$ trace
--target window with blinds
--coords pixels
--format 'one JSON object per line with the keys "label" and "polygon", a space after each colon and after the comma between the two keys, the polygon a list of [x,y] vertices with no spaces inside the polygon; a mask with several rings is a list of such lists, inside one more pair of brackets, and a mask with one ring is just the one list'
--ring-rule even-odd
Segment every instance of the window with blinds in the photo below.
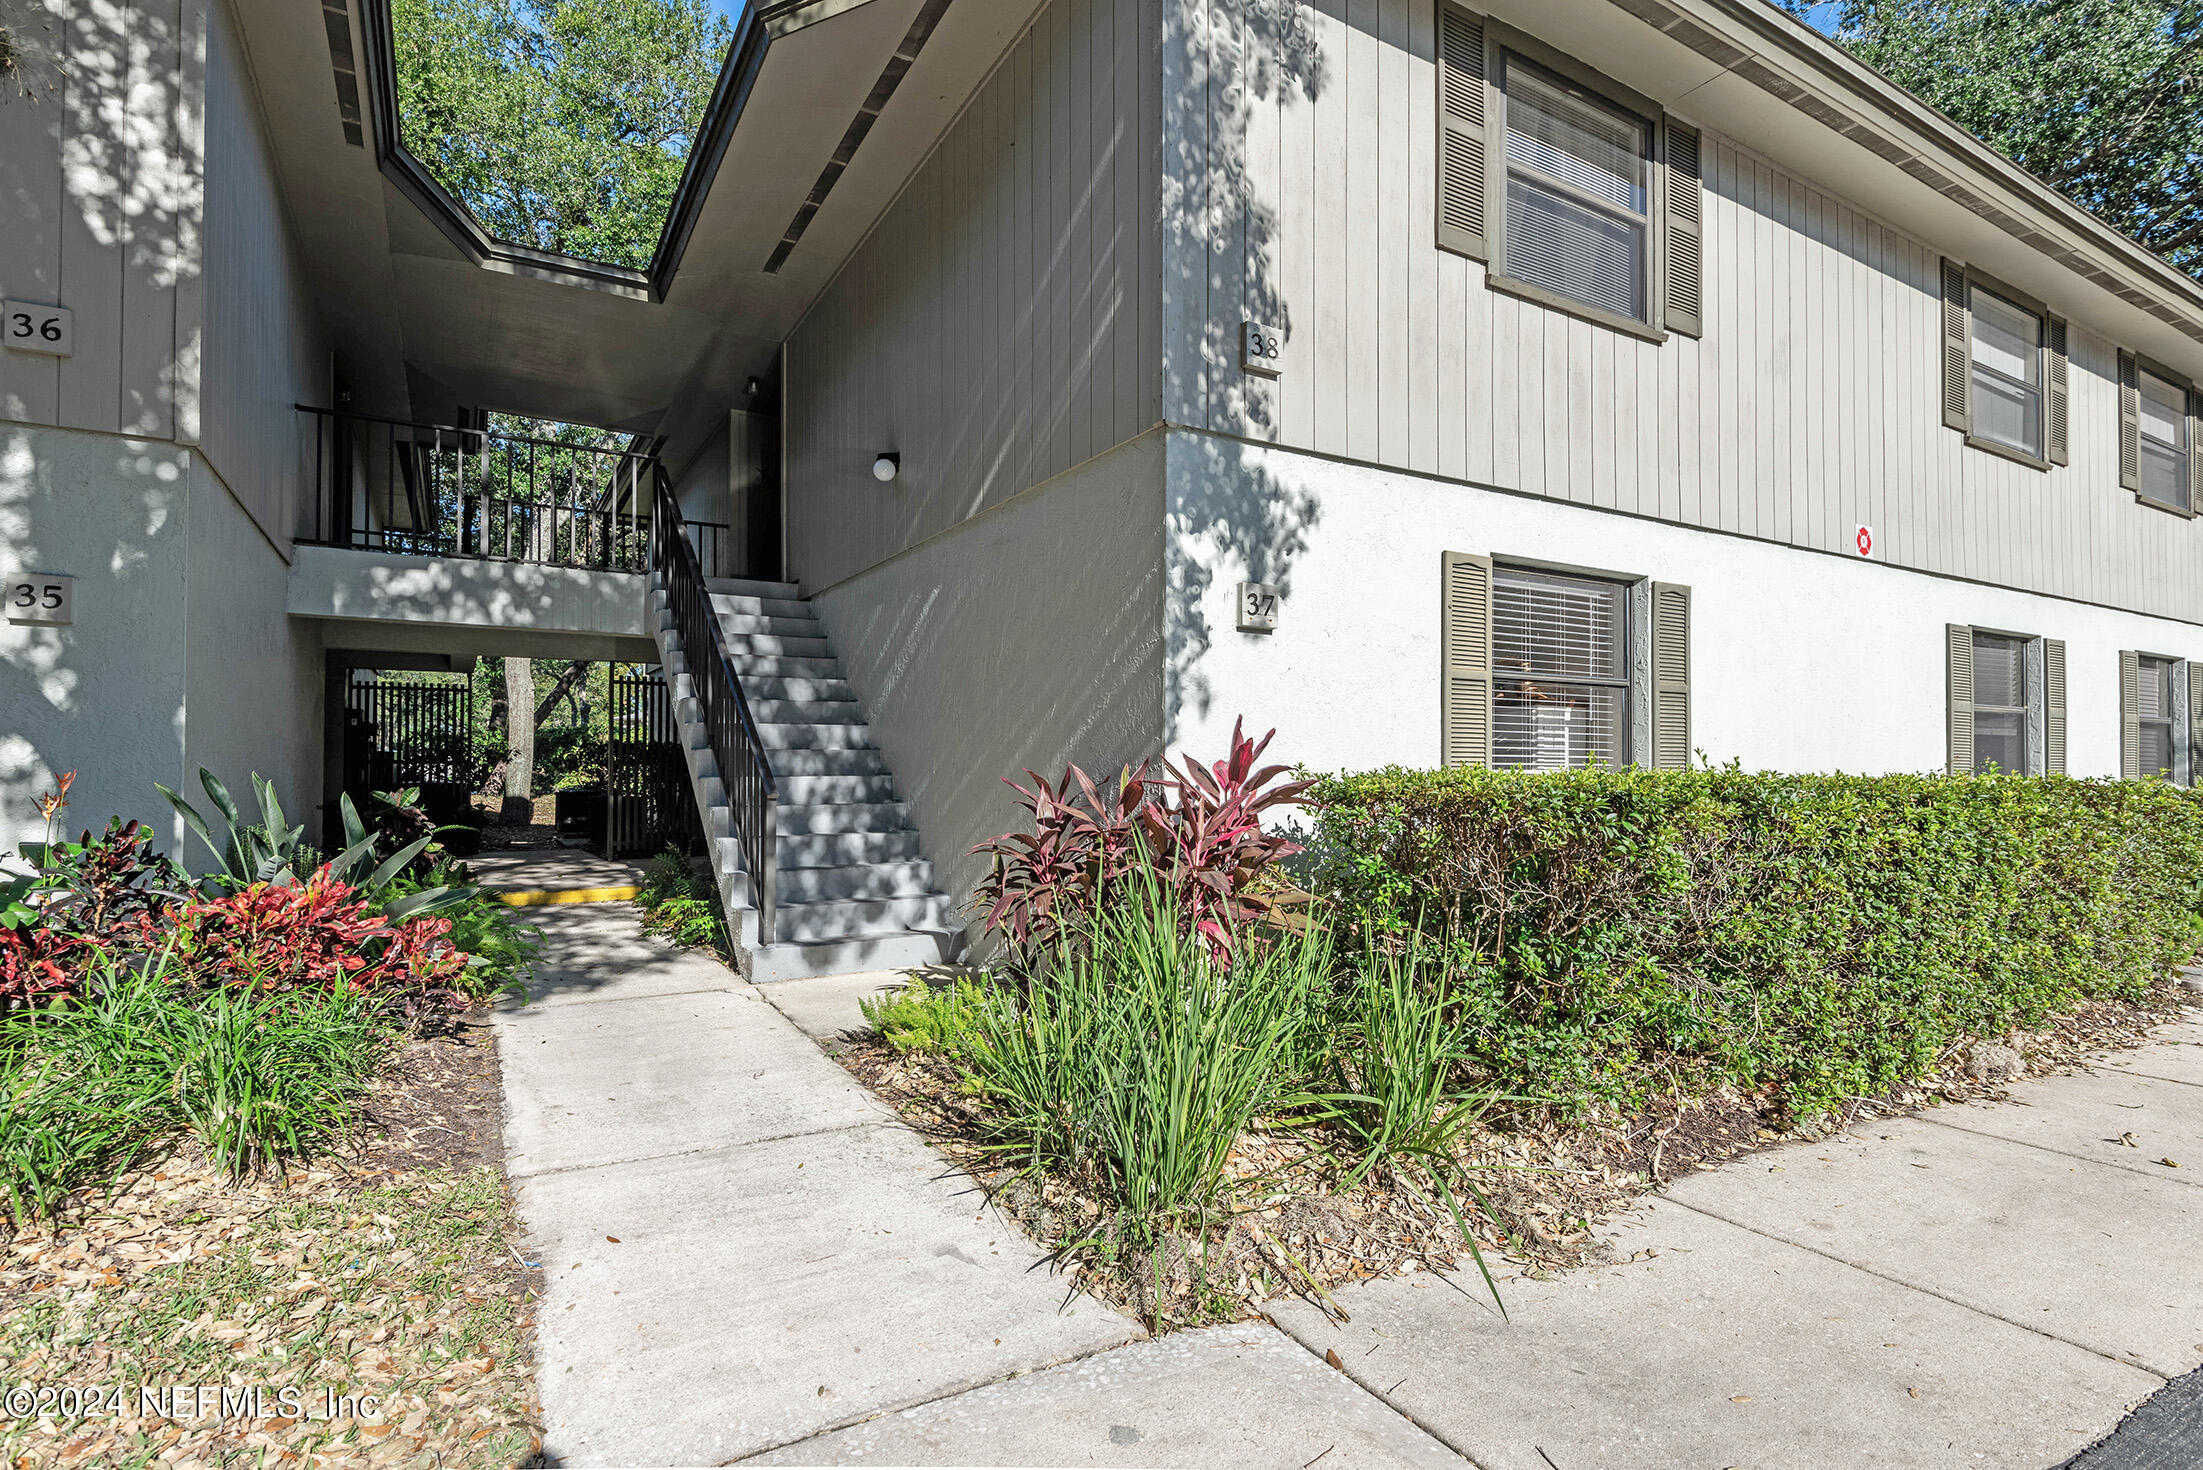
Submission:
{"label": "window with blinds", "polygon": [[2186,388],[2144,368],[2138,371],[2139,494],[2163,504],[2186,510],[2190,507],[2189,467],[2189,432]]}
{"label": "window with blinds", "polygon": [[1978,437],[2037,458],[2043,457],[2043,318],[1976,283],[1971,289],[1972,432]]}
{"label": "window with blinds", "polygon": [[1619,766],[1629,761],[1630,697],[1627,588],[1616,583],[1501,567],[1496,569],[1493,584],[1493,689],[1492,764],[1502,767],[1537,770]]}
{"label": "window with blinds", "polygon": [[2138,768],[2141,777],[2172,780],[2175,772],[2173,680],[2177,661],[2142,654],[2137,661],[2136,711],[2138,732]]}
{"label": "window with blinds", "polygon": [[1993,768],[2007,774],[2024,774],[2029,771],[2026,753],[2029,698],[2026,639],[1978,631],[1972,634],[1973,771],[1980,774]]}
{"label": "window with blinds", "polygon": [[1578,91],[1509,55],[1504,70],[1505,186],[1503,253],[1506,272],[1519,281],[1615,316],[1649,323],[1651,127],[1646,121]]}

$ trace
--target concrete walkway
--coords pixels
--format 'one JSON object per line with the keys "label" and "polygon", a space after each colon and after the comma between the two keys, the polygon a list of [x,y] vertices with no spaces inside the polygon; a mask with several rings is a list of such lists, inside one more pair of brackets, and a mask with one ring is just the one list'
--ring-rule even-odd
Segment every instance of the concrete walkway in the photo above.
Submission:
{"label": "concrete walkway", "polygon": [[820,1050],[857,1025],[856,999],[896,977],[856,975],[751,988],[709,960],[641,937],[625,904],[536,911],[554,949],[535,1005],[502,1015],[510,1160],[532,1249],[547,1275],[538,1358],[551,1454],[564,1464],[759,1464],[1421,1466],[1586,1470],[1590,1467],[2058,1466],[2101,1439],[2138,1403],[2203,1359],[2203,1027],[2185,1026],[2092,1074],[2021,1085],[2009,1103],[1941,1109],[1844,1138],[1768,1151],[1685,1180],[1611,1231],[1620,1264],[1506,1283],[1504,1321],[1475,1282],[1426,1274],[1342,1291],[1346,1323],[1295,1300],[1273,1304],[1272,1319],[1143,1341],[1135,1325],[1038,1268],[1034,1249]]}

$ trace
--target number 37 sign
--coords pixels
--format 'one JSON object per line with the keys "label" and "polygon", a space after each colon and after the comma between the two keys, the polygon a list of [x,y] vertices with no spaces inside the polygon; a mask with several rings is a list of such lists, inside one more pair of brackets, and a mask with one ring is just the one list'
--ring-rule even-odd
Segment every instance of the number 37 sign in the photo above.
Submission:
{"label": "number 37 sign", "polygon": [[0,586],[5,592],[1,596],[9,622],[52,624],[69,624],[73,622],[73,578],[66,576],[19,574],[8,574]]}

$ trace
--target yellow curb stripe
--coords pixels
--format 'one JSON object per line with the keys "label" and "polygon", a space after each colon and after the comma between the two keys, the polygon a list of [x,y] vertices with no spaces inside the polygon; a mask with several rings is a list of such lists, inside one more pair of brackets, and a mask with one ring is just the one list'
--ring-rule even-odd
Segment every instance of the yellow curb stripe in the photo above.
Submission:
{"label": "yellow curb stripe", "polygon": [[531,906],[621,901],[637,898],[641,888],[631,885],[593,888],[554,890],[522,890],[504,891],[497,895],[502,902],[511,906]]}

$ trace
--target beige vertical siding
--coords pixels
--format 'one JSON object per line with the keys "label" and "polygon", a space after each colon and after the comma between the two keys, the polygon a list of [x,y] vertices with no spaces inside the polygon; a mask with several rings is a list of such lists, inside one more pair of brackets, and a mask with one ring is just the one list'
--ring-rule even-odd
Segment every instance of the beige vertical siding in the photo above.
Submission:
{"label": "beige vertical siding", "polygon": [[206,50],[206,145],[201,444],[211,464],[266,534],[286,551],[295,523],[301,439],[296,403],[328,405],[328,351],[284,207],[249,64],[225,5],[215,0]]}
{"label": "beige vertical siding", "polygon": [[[1848,553],[1857,524],[1874,526],[1880,554],[1895,564],[2203,621],[2203,526],[2140,506],[2117,485],[2114,344],[2072,323],[2071,465],[2044,473],[1970,448],[1938,416],[1937,246],[1902,234],[1719,135],[1706,136],[1705,338],[1648,342],[1485,288],[1483,267],[1433,244],[1432,0],[1198,0],[1173,27],[1165,52],[1165,156],[1190,200],[1174,214],[1165,289],[1166,414],[1175,421],[1334,455],[1817,549]],[[1238,371],[1236,329],[1249,316],[1289,327],[1289,371],[1275,384]]]}
{"label": "beige vertical siding", "polygon": [[10,18],[27,52],[20,72],[32,95],[11,97],[0,112],[0,295],[68,307],[74,315],[75,353],[64,360],[0,350],[0,417],[31,423],[167,438],[176,432],[179,389],[176,330],[179,289],[195,276],[198,193],[195,152],[191,147],[203,0],[120,0],[100,5],[28,0]]}
{"label": "beige vertical siding", "polygon": [[[1054,0],[1013,45],[946,137],[790,338],[787,440],[791,572],[816,588],[830,586],[1137,435],[1160,419],[1160,261],[1154,200],[1160,187],[1159,7],[1154,0]],[[900,451],[902,476],[883,487],[869,473],[876,453]]]}

